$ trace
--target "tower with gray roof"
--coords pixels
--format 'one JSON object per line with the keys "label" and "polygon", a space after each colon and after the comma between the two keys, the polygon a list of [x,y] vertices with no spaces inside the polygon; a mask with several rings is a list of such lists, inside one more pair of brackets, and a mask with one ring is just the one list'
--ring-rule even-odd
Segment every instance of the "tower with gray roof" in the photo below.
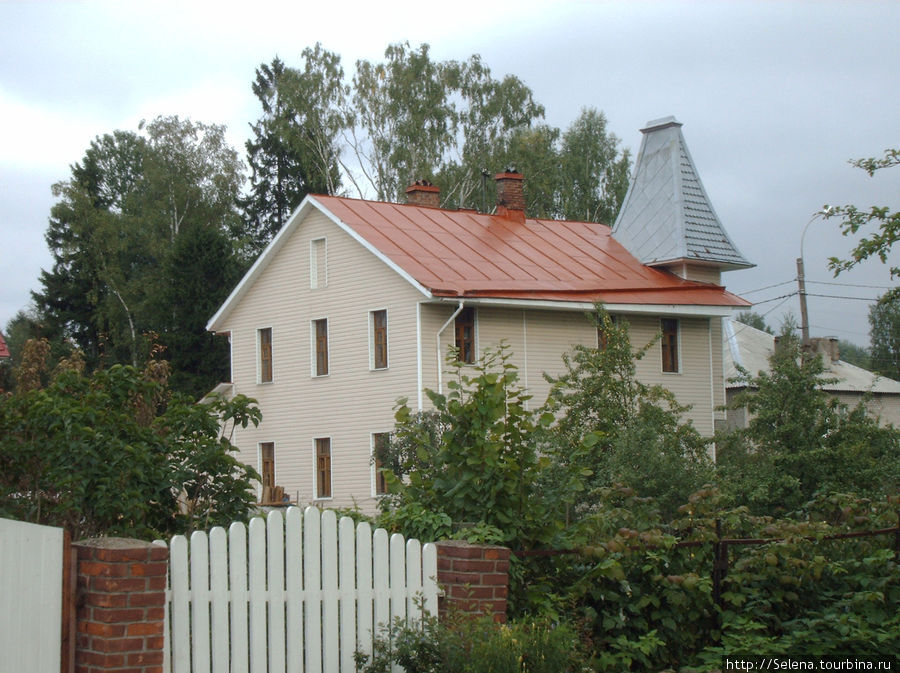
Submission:
{"label": "tower with gray roof", "polygon": [[643,263],[650,266],[664,267],[682,277],[718,283],[720,271],[747,268],[755,266],[745,259],[725,231],[706,193],[685,142],[680,123],[672,116],[649,122],[642,130],[643,138],[628,191],[612,231],[612,236]]}

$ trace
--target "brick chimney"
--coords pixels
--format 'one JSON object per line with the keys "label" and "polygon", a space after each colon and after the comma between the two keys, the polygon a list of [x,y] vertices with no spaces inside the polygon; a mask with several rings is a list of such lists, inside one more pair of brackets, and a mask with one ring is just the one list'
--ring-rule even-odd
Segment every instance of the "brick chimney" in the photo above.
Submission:
{"label": "brick chimney", "polygon": [[440,208],[440,189],[426,180],[422,179],[416,181],[406,189],[407,203],[411,205],[434,208]]}
{"label": "brick chimney", "polygon": [[525,202],[523,190],[523,175],[517,172],[512,168],[508,168],[506,172],[496,174],[495,179],[497,186],[497,215],[506,218],[524,222],[525,218]]}
{"label": "brick chimney", "polygon": [[840,355],[837,337],[816,337],[811,339],[811,348],[812,352],[821,355],[826,366],[831,362],[836,362],[840,359]]}

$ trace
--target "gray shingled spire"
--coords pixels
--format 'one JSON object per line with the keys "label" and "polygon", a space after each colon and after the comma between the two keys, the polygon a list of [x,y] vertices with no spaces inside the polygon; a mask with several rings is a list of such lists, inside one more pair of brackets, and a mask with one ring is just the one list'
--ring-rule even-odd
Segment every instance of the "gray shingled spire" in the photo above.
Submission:
{"label": "gray shingled spire", "polygon": [[673,116],[649,122],[641,131],[644,135],[629,188],[612,232],[613,236],[644,264],[655,266],[685,261],[712,265],[724,270],[752,267],[731,241],[718,218],[700,180],[681,131],[681,124]]}

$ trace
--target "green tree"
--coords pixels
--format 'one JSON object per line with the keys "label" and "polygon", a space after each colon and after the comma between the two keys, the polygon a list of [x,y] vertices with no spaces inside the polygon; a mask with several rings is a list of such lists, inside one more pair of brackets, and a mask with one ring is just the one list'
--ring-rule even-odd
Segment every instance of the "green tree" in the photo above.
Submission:
{"label": "green tree", "polygon": [[[844,235],[855,235],[861,230],[866,230],[874,226],[875,231],[864,236],[852,250],[850,259],[830,258],[829,265],[836,276],[843,271],[850,269],[870,257],[878,257],[882,263],[888,263],[888,256],[893,246],[900,238],[900,212],[893,211],[888,207],[880,207],[874,206],[866,210],[853,205],[824,208],[823,213],[827,218],[841,218],[840,227]],[[883,158],[869,158],[852,161],[851,164],[866,171],[871,177],[879,170],[900,165],[900,149],[886,149]],[[891,277],[900,275],[900,267],[893,265],[890,269]]]}
{"label": "green tree", "polygon": [[619,155],[619,139],[607,130],[607,120],[604,114],[593,108],[585,108],[562,136],[562,144],[560,150],[561,177],[560,194],[560,215],[565,219],[613,224],[627,190],[630,156],[627,150]]}
{"label": "green tree", "polygon": [[455,378],[447,383],[449,392],[445,395],[429,390],[425,391],[435,408],[434,414],[415,415],[403,399],[397,407],[395,431],[388,457],[382,464],[395,468],[396,473],[389,475],[390,495],[383,504],[390,510],[384,522],[427,537],[449,533],[454,526],[471,525],[495,542],[526,544],[545,523],[535,487],[540,464],[533,440],[536,423],[535,414],[527,409],[528,396],[518,383],[518,372],[511,363],[508,348],[502,344],[496,352],[487,352],[474,367],[464,366],[454,357],[448,358],[448,365],[455,370]]}
{"label": "green tree", "polygon": [[391,45],[385,50],[385,62],[376,64],[363,60],[358,61],[353,79],[353,119],[362,137],[354,136],[352,146],[365,178],[374,189],[379,201],[401,200],[405,188],[418,178],[433,178],[456,133],[458,118],[447,82],[449,65],[432,61],[427,43],[415,49],[405,42]]}
{"label": "green tree", "polygon": [[236,425],[257,424],[261,415],[250,399],[240,396],[230,401],[219,398],[200,404],[167,390],[165,362],[151,361],[142,373],[131,366],[116,365],[87,376],[79,371],[77,356],[61,364],[47,387],[21,385],[16,392],[0,397],[0,511],[5,516],[68,528],[76,537],[100,534],[148,537],[203,528],[246,516],[253,497],[251,482],[256,473],[236,460],[226,431]]}
{"label": "green tree", "polygon": [[734,408],[746,407],[752,417],[746,429],[722,438],[717,445],[718,471],[724,489],[740,504],[747,504],[754,513],[778,515],[795,511],[818,494],[855,492],[862,495],[894,493],[900,480],[900,432],[891,427],[880,427],[861,404],[851,410],[823,391],[822,386],[830,381],[825,375],[825,366],[820,357],[803,357],[800,343],[789,327],[782,334],[777,347],[770,359],[770,372],[742,375],[747,390],[732,401]]}
{"label": "green tree", "polygon": [[39,339],[42,335],[42,328],[34,308],[30,307],[19,311],[8,321],[2,333],[11,357],[7,360],[0,360],[0,394],[14,389],[14,370],[21,365],[23,353],[26,342],[30,339]]}
{"label": "green tree", "polygon": [[654,497],[661,508],[669,515],[712,476],[705,441],[691,424],[680,419],[688,407],[679,404],[672,393],[660,386],[644,384],[636,378],[636,364],[656,341],[633,350],[626,321],[614,321],[602,306],[598,306],[597,325],[603,340],[600,347],[577,346],[563,358],[564,372],[556,377],[546,377],[552,386],[544,411],[545,415],[555,419],[541,449],[552,459],[548,489],[558,492],[567,518],[583,514],[595,504],[602,488],[618,483],[633,488],[644,496]]}
{"label": "green tree", "polygon": [[249,194],[241,202],[253,251],[258,253],[286,222],[287,218],[308,193],[335,194],[340,186],[339,154],[340,150],[339,136],[347,127],[346,99],[349,89],[343,82],[344,75],[339,56],[317,45],[302,51],[303,68],[289,68],[277,57],[269,64],[262,64],[257,68],[253,91],[262,106],[262,117],[250,126],[254,137],[246,143],[248,163],[251,169]]}
{"label": "green tree", "polygon": [[[186,303],[201,306],[217,306],[228,292],[240,261],[233,241],[242,224],[234,201],[243,179],[241,162],[225,141],[223,127],[161,117],[140,126],[139,133],[116,131],[93,141],[82,162],[72,167],[72,178],[53,187],[59,200],[53,207],[46,239],[54,258],[53,269],[41,272],[41,290],[33,294],[45,335],[56,344],[70,340],[85,354],[90,369],[115,362],[135,365],[146,356],[154,339],[180,351],[178,357],[202,352],[210,342],[199,334],[208,315],[187,326],[181,323],[172,299],[174,292]],[[186,298],[183,278],[174,279],[169,272],[183,232],[205,228],[207,242],[206,259],[217,250],[221,257],[206,264],[208,269],[220,269],[216,277],[206,277],[206,286],[191,285],[198,294]],[[226,359],[204,361],[208,366],[183,378],[187,391],[198,395],[208,380],[224,375]],[[186,332],[199,335],[193,342],[168,336]],[[191,267],[181,266],[182,274]]]}
{"label": "green tree", "polygon": [[745,310],[740,312],[735,316],[734,320],[741,323],[755,328],[759,330],[764,331],[770,334],[775,334],[771,328],[766,322],[763,316],[751,310]]}
{"label": "green tree", "polygon": [[458,100],[458,131],[435,180],[442,187],[442,199],[450,206],[483,210],[486,204],[496,202],[495,186],[490,174],[484,180],[483,171],[497,172],[509,165],[509,159],[504,156],[514,136],[531,128],[544,114],[544,107],[535,101],[532,90],[514,75],[507,75],[499,80],[493,77],[489,68],[479,55],[473,55],[466,62],[446,64],[447,85]]}
{"label": "green tree", "polygon": [[882,375],[900,381],[900,291],[894,290],[886,293],[871,307],[869,312],[871,365],[874,371]]}
{"label": "green tree", "polygon": [[871,370],[872,366],[871,355],[869,350],[854,343],[846,340],[840,339],[838,345],[840,359],[863,369]]}
{"label": "green tree", "polygon": [[72,166],[70,180],[53,185],[53,194],[60,200],[52,207],[45,239],[53,257],[53,266],[50,271],[42,270],[40,277],[41,291],[32,293],[45,333],[41,335],[59,344],[69,338],[85,354],[91,366],[97,366],[102,344],[109,348],[109,336],[119,318],[109,312],[111,308],[117,312],[121,308],[115,303],[114,282],[109,270],[110,260],[98,240],[103,238],[110,219],[123,216],[127,195],[137,187],[147,140],[132,132],[116,131],[93,140],[82,161]]}

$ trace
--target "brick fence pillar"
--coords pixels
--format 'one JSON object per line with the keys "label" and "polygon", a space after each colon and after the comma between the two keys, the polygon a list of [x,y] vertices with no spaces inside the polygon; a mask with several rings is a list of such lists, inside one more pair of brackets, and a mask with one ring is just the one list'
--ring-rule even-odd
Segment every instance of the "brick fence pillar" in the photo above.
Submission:
{"label": "brick fence pillar", "polygon": [[510,549],[499,546],[471,544],[463,541],[443,541],[437,543],[438,583],[445,593],[439,602],[439,617],[443,618],[449,614],[462,614],[476,616],[491,616],[495,622],[506,622]]}
{"label": "brick fence pillar", "polygon": [[98,538],[74,543],[78,555],[77,573],[77,601],[75,663],[76,673],[94,673],[114,671],[133,673],[162,673],[163,658],[165,597],[168,548],[137,540],[118,538]]}

